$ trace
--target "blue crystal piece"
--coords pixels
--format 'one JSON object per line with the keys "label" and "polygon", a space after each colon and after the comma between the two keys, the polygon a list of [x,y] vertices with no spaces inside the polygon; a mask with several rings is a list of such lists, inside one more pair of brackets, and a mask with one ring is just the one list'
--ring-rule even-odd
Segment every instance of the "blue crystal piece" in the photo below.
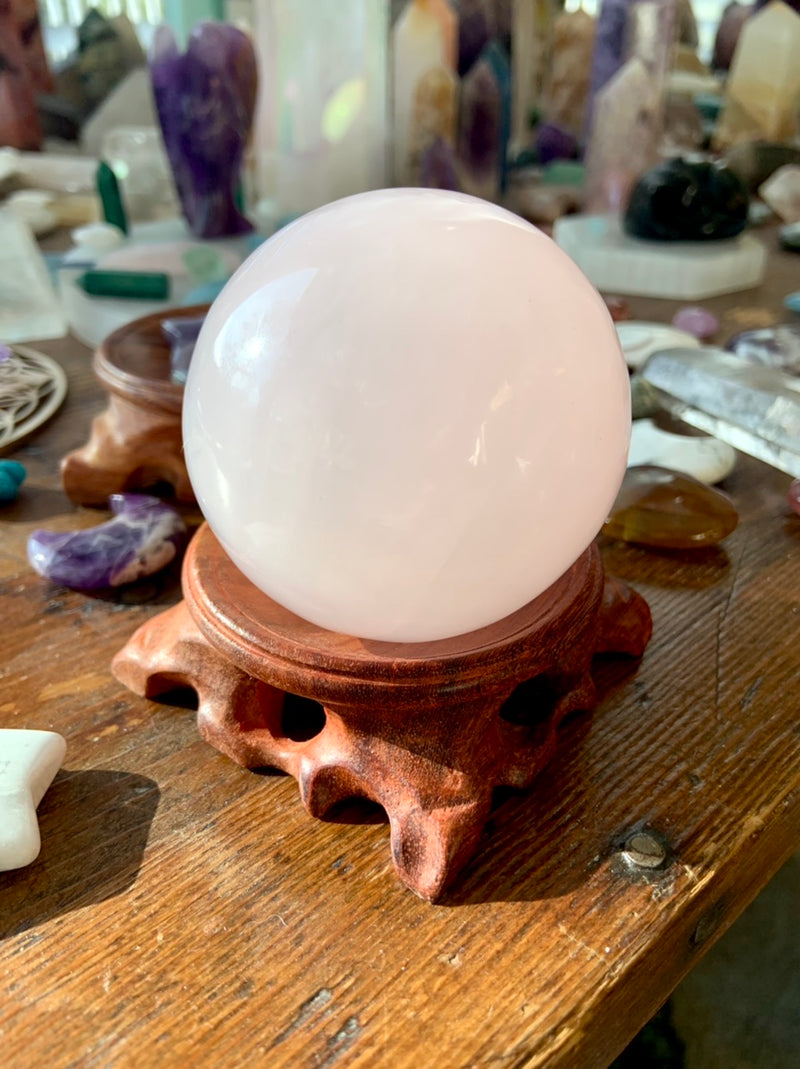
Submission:
{"label": "blue crystal piece", "polygon": [[0,503],[8,503],[14,501],[18,495],[18,491],[26,476],[26,471],[23,465],[17,461],[5,460],[0,460]]}

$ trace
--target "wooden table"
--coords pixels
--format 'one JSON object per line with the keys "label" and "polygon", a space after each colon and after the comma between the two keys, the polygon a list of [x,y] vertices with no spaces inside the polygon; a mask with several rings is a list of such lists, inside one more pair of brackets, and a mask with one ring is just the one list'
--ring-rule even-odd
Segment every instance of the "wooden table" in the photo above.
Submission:
{"label": "wooden table", "polygon": [[[104,515],[72,508],[59,487],[58,459],[83,442],[102,402],[86,349],[68,339],[41,345],[67,369],[71,392],[60,414],[15,453],[30,473],[19,502],[0,512],[1,727],[58,729],[68,740],[67,762],[39,808],[43,851],[32,867],[0,876],[0,1060],[4,1067],[129,1066],[410,1067],[600,1067],[615,1056],[800,843],[800,520],[785,504],[790,478],[745,456],[725,485],[740,508],[741,524],[721,548],[691,553],[660,553],[622,544],[604,545],[606,564],[647,596],[654,615],[655,635],[640,667],[618,662],[601,667],[602,700],[593,716],[579,715],[564,727],[561,752],[528,794],[502,797],[475,860],[443,903],[428,906],[400,887],[392,872],[385,823],[321,823],[305,815],[293,779],[245,772],[198,739],[191,709],[154,704],[129,694],[110,676],[109,661],[140,623],[180,597],[176,571],[108,599],[55,588],[33,574],[24,559],[27,535],[37,526],[66,529],[95,524]],[[672,863],[654,877],[634,877],[619,862],[619,844],[640,824],[665,836]],[[774,252],[769,281],[759,290],[705,303],[719,311],[745,305],[780,309],[781,296],[798,285],[800,259]],[[670,319],[673,304],[632,300],[638,318]]]}

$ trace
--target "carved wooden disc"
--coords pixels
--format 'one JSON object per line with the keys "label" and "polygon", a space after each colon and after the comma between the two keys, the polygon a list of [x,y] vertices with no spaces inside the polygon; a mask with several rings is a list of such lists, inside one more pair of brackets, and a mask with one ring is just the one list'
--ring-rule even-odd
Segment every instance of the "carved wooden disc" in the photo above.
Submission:
{"label": "carved wooden disc", "polygon": [[171,345],[161,326],[165,319],[195,318],[206,314],[209,305],[195,305],[157,313],[134,320],[111,333],[97,348],[94,359],[94,371],[105,388],[131,401],[180,415],[184,390],[182,384],[172,381],[170,373]]}
{"label": "carved wooden disc", "polygon": [[348,699],[354,686],[403,691],[408,700],[416,689],[421,693],[455,684],[464,693],[494,684],[530,678],[540,650],[550,663],[561,644],[574,641],[586,621],[592,618],[603,593],[603,573],[598,550],[593,544],[548,590],[516,612],[483,629],[440,641],[421,643],[390,643],[357,638],[320,628],[282,607],[253,585],[233,564],[208,526],[204,525],[193,539],[184,564],[183,589],[189,610],[208,641],[247,673],[293,693],[309,693],[308,684],[313,677],[313,694],[320,702]]}

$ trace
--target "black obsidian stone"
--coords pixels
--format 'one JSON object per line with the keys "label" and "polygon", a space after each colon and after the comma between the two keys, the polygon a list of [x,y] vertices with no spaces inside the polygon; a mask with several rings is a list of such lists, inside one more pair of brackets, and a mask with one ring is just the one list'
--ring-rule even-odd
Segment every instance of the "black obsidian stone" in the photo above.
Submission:
{"label": "black obsidian stone", "polygon": [[779,240],[781,247],[791,252],[800,253],[800,222],[783,225],[779,230]]}
{"label": "black obsidian stone", "polygon": [[644,175],[634,188],[624,218],[624,229],[630,235],[644,239],[659,241],[711,241],[731,238],[742,232],[747,224],[749,200],[747,187],[738,175],[722,162],[695,161],[678,158],[661,164]]}

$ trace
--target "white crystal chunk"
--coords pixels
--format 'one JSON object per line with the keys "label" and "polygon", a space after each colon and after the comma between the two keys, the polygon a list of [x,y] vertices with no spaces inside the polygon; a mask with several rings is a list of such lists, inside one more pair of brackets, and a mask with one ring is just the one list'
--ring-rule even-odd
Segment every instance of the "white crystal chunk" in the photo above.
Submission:
{"label": "white crystal chunk", "polygon": [[38,856],[41,844],[36,809],[62,763],[66,750],[66,743],[63,737],[55,732],[39,730],[0,729],[0,871],[7,871],[29,865]]}
{"label": "white crystal chunk", "polygon": [[0,339],[7,343],[64,336],[67,331],[67,325],[54,290],[46,265],[28,226],[10,209],[0,209]]}

